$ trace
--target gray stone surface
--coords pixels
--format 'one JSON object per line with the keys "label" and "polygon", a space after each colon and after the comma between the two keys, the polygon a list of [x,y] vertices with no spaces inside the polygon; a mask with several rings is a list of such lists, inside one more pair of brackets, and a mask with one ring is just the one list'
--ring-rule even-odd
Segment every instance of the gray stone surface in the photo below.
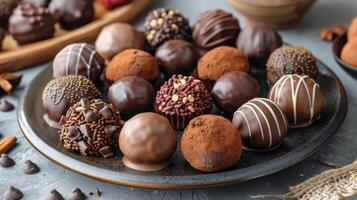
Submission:
{"label": "gray stone surface", "polygon": [[[356,80],[347,75],[334,61],[331,52],[331,44],[320,41],[318,37],[319,30],[324,27],[341,23],[348,25],[351,19],[356,15],[357,5],[357,0],[319,0],[307,14],[299,26],[293,29],[281,31],[283,37],[286,42],[307,47],[320,59],[333,69],[340,78],[346,89],[349,102],[349,109],[346,119],[331,142],[311,158],[285,170],[266,177],[234,185],[208,189],[196,190],[152,190],[127,187],[103,183],[68,171],[52,163],[39,154],[36,150],[29,145],[20,132],[16,119],[16,110],[9,113],[0,113],[0,133],[3,137],[12,133],[19,138],[18,146],[8,154],[18,163],[12,168],[8,169],[0,168],[0,194],[1,196],[9,185],[13,185],[21,189],[24,193],[24,199],[44,199],[45,195],[49,193],[54,187],[66,197],[75,187],[79,187],[86,193],[95,192],[97,186],[103,193],[100,198],[94,195],[88,199],[191,199],[250,199],[250,195],[263,194],[282,194],[288,191],[289,186],[297,184],[310,177],[328,169],[312,160],[316,158],[342,164],[348,164],[355,160],[357,156],[356,148],[357,144],[356,134],[357,100]],[[198,1],[188,0],[156,0],[151,9],[162,6],[179,9],[193,21],[196,15],[203,11],[214,8],[222,8],[235,13],[240,19],[242,26],[244,26],[244,19],[222,0],[202,0]],[[44,66],[43,65],[29,69],[19,71],[25,75],[23,80],[12,96],[6,96],[12,103],[16,104],[18,99],[22,94],[25,88],[33,78]],[[21,170],[23,161],[30,159],[38,164],[41,169],[40,173],[32,175],[24,175]],[[143,23],[143,15],[135,24],[140,27]]]}

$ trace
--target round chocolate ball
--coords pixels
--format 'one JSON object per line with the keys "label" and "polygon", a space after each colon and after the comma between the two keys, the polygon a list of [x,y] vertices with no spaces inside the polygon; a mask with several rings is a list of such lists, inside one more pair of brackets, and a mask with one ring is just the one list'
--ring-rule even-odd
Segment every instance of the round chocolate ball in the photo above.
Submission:
{"label": "round chocolate ball", "polygon": [[213,172],[222,170],[234,166],[240,158],[242,150],[242,144],[239,132],[230,121],[220,116],[214,115],[202,115],[192,120],[184,132],[181,139],[180,148],[183,158],[195,169],[206,172]]}
{"label": "round chocolate ball", "polygon": [[193,27],[193,33],[192,35],[195,42],[200,48],[207,49],[211,49],[220,46],[228,45],[229,46],[234,46],[235,41],[240,31],[239,21],[231,14],[219,9],[207,11],[199,15]]}
{"label": "round chocolate ball", "polygon": [[260,91],[260,87],[257,81],[245,72],[235,71],[227,73],[220,77],[216,82],[211,92],[214,101],[218,108],[225,112],[230,118],[236,110],[245,103],[250,100],[258,96]]}
{"label": "round chocolate ball", "polygon": [[81,75],[86,77],[95,83],[98,79],[100,77],[101,73],[105,66],[105,62],[103,58],[96,52],[94,46],[86,43],[77,43],[66,46],[58,53],[54,59],[53,64],[53,77],[56,78],[63,76],[72,75]]}
{"label": "round chocolate ball", "polygon": [[307,49],[303,47],[295,46],[284,46],[275,50],[270,56],[268,60],[266,65],[267,69],[267,81],[270,86],[274,85],[278,79],[285,75],[290,74],[307,75],[312,78],[316,80],[319,74],[319,71],[317,65],[316,60],[313,54]]}
{"label": "round chocolate ball", "polygon": [[64,29],[68,30],[77,28],[89,23],[94,19],[94,11],[93,0],[52,0],[49,6],[49,9],[51,13],[59,23],[63,29]]}
{"label": "round chocolate ball", "polygon": [[18,0],[1,0],[0,3],[0,26],[5,29],[7,29],[8,24],[8,20],[11,15],[13,11],[16,7],[18,4]]}
{"label": "round chocolate ball", "polygon": [[185,75],[189,73],[196,67],[199,56],[197,49],[191,44],[183,40],[169,40],[159,47],[156,52],[155,56],[161,69],[167,74],[170,75],[177,74],[181,74]]}
{"label": "round chocolate ball", "polygon": [[141,113],[128,120],[124,125],[119,137],[119,146],[123,156],[122,160],[125,165],[130,168],[141,171],[156,171],[164,168],[170,164],[170,158],[176,149],[176,134],[169,122],[165,117],[155,113]]}
{"label": "round chocolate ball", "polygon": [[123,118],[127,119],[139,113],[152,110],[153,103],[155,98],[155,91],[152,85],[146,80],[139,77],[133,76],[127,76],[117,81],[112,85],[110,86],[108,94],[108,101],[119,109]]}
{"label": "round chocolate ball", "polygon": [[239,108],[234,114],[232,122],[240,132],[244,147],[249,150],[256,151],[267,151],[272,150],[279,147],[287,133],[289,125],[286,116],[277,104],[268,99],[262,98],[256,98],[251,100]]}
{"label": "round chocolate ball", "polygon": [[269,93],[268,98],[280,106],[280,107],[285,113],[290,123],[290,127],[296,128],[309,126],[317,120],[320,116],[322,110],[323,104],[323,96],[319,85],[312,79],[305,75],[303,76],[294,74],[292,75],[286,75],[279,79],[276,83],[271,89]]}

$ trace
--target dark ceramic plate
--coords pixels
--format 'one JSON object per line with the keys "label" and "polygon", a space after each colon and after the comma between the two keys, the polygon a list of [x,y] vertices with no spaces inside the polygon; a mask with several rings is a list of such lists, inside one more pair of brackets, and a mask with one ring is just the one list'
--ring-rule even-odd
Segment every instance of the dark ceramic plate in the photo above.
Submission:
{"label": "dark ceramic plate", "polygon": [[340,56],[341,54],[342,49],[347,42],[347,34],[345,34],[343,35],[338,37],[334,42],[332,47],[332,51],[334,58],[339,65],[348,73],[353,77],[357,79],[357,67],[354,67],[349,64],[348,64],[341,60]]}
{"label": "dark ceramic plate", "polygon": [[[321,119],[311,126],[303,129],[290,129],[288,135],[284,140],[282,145],[274,151],[266,153],[260,153],[244,151],[239,163],[233,167],[224,171],[215,173],[202,173],[191,168],[182,158],[178,150],[174,155],[172,165],[158,172],[141,172],[129,169],[122,164],[119,153],[116,158],[106,160],[101,158],[89,157],[85,157],[78,154],[70,152],[62,148],[55,129],[49,128],[45,123],[42,117],[43,113],[41,98],[43,89],[52,76],[51,66],[46,67],[33,81],[27,89],[19,103],[18,110],[18,121],[23,133],[27,139],[39,152],[52,161],[68,169],[101,181],[137,187],[166,189],[191,188],[201,188],[236,183],[268,175],[293,165],[306,158],[316,151],[322,146],[327,143],[343,120],[345,116],[347,108],[347,101],[344,89],[340,82],[334,73],[322,63],[318,62],[321,74],[318,81],[325,96],[325,102]],[[263,92],[268,90],[264,85]]]}

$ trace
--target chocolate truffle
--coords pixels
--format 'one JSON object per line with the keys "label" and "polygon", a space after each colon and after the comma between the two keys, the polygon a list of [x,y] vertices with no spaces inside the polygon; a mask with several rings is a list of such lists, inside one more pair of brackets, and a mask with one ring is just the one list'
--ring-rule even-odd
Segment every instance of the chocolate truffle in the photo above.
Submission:
{"label": "chocolate truffle", "polygon": [[63,76],[74,75],[81,75],[86,77],[95,83],[98,79],[100,77],[101,73],[105,66],[105,62],[103,58],[97,53],[92,45],[85,43],[77,43],[66,46],[58,53],[54,59],[53,64],[53,77],[56,78]]}
{"label": "chocolate truffle", "polygon": [[217,9],[215,10],[207,11],[198,16],[197,20],[193,27],[193,38],[195,42],[200,48],[207,49],[211,49],[220,46],[228,45],[229,46],[234,46],[234,43],[240,31],[239,21],[233,15],[222,10]]}
{"label": "chocolate truffle", "polygon": [[113,9],[120,6],[124,5],[131,2],[133,0],[98,0],[98,2],[105,6],[108,9]]}
{"label": "chocolate truffle", "polygon": [[256,151],[267,151],[272,150],[279,147],[287,133],[289,124],[285,114],[284,113],[277,104],[268,99],[262,98],[256,98],[251,100],[239,108],[234,114],[232,122],[240,132],[244,147],[249,150]]}
{"label": "chocolate truffle", "polygon": [[344,46],[341,53],[341,59],[348,64],[353,65],[351,66],[357,67],[357,36],[356,38],[350,39]]}
{"label": "chocolate truffle", "polygon": [[169,40],[159,47],[156,52],[155,56],[158,61],[159,66],[165,73],[169,75],[178,74],[188,74],[196,67],[199,56],[197,49],[191,44],[183,40]]}
{"label": "chocolate truffle", "polygon": [[49,9],[51,13],[59,23],[63,29],[74,29],[89,23],[94,19],[94,11],[93,0],[52,0],[49,6]]}
{"label": "chocolate truffle", "polygon": [[290,127],[305,127],[310,125],[316,121],[320,116],[321,111],[323,106],[323,96],[319,85],[312,79],[305,75],[301,76],[295,74],[293,75],[286,75],[279,79],[277,83],[270,90],[268,98],[280,106],[280,107],[285,113],[290,123]]}
{"label": "chocolate truffle", "polygon": [[266,67],[266,63],[271,53],[276,49],[282,46],[283,42],[281,36],[274,29],[264,26],[252,25],[248,25],[241,31],[237,40],[236,46],[246,55],[253,70],[258,72],[261,71],[265,71]]}
{"label": "chocolate truffle", "polygon": [[12,36],[17,42],[18,44],[23,45],[35,42],[53,37],[55,29],[54,27],[55,21],[49,13],[48,9],[40,6],[35,6],[31,4],[20,4],[14,11],[12,15],[9,20],[9,32]]}
{"label": "chocolate truffle", "polygon": [[123,155],[122,162],[128,167],[136,170],[145,171],[156,171],[165,168],[170,162],[170,158],[176,149],[176,134],[169,122],[165,117],[155,113],[141,113],[128,120],[124,125],[119,137],[119,146]]}
{"label": "chocolate truffle", "polygon": [[137,49],[144,49],[145,38],[143,33],[139,32],[132,26],[128,24],[122,23],[113,23],[103,28],[98,37],[95,43],[96,50],[102,57],[109,61],[117,54],[123,51],[123,50],[132,48]]}
{"label": "chocolate truffle", "polygon": [[7,29],[8,21],[9,17],[10,17],[13,11],[16,7],[18,2],[18,0],[1,0],[0,3],[0,26],[5,29]]}
{"label": "chocolate truffle", "polygon": [[240,158],[242,150],[242,144],[239,132],[230,121],[220,116],[214,115],[202,115],[192,120],[183,133],[180,145],[181,152],[185,160],[195,169],[206,172],[213,172],[222,170],[234,166]]}
{"label": "chocolate truffle", "polygon": [[352,21],[348,30],[347,35],[348,41],[352,40],[353,38],[357,37],[357,17],[355,17]]}
{"label": "chocolate truffle", "polygon": [[110,86],[108,94],[108,101],[120,110],[121,114],[123,118],[127,119],[139,113],[147,111],[151,111],[155,97],[155,91],[153,86],[146,80],[139,77],[133,76],[127,76],[117,81],[112,85]]}
{"label": "chocolate truffle", "polygon": [[156,48],[168,40],[175,39],[191,40],[191,29],[188,20],[178,11],[174,9],[157,8],[149,13],[149,14],[146,18],[144,27],[145,31],[146,39],[151,47]]}
{"label": "chocolate truffle", "polygon": [[20,0],[20,3],[23,4],[32,4],[36,6],[39,6],[48,7],[49,4],[51,0]]}
{"label": "chocolate truffle", "polygon": [[43,92],[42,98],[44,111],[44,119],[49,126],[56,128],[61,128],[58,122],[60,121],[62,115],[65,115],[70,106],[74,105],[78,101],[83,98],[92,99],[98,98],[101,96],[100,92],[91,81],[83,76],[70,75],[68,76],[60,77],[49,82],[45,88]]}
{"label": "chocolate truffle", "polygon": [[200,115],[210,112],[212,105],[212,101],[210,97],[209,93],[202,81],[198,80],[191,76],[173,75],[161,88],[158,92],[155,101],[155,105],[154,107],[157,113],[161,114],[167,117],[171,123],[174,129],[183,129],[186,127],[190,120]]}
{"label": "chocolate truffle", "polygon": [[307,49],[303,47],[295,46],[284,46],[275,50],[270,56],[267,62],[267,80],[269,85],[272,86],[281,77],[288,74],[292,74],[307,75],[314,79],[317,79],[319,72],[317,65],[316,60],[313,54]]}
{"label": "chocolate truffle", "polygon": [[213,88],[211,93],[214,101],[218,108],[225,112],[230,118],[236,110],[245,103],[250,100],[258,96],[260,91],[259,85],[257,81],[245,72],[236,71],[232,71],[223,75],[222,77],[218,79]]}
{"label": "chocolate truffle", "polygon": [[84,98],[75,104],[67,111],[66,115],[62,117],[61,122],[63,121],[62,128],[59,132],[60,140],[63,141],[63,146],[67,149],[78,152],[84,155],[97,156],[102,155],[105,159],[114,156],[112,148],[116,143],[121,128],[120,115],[118,110],[111,104],[107,104],[98,99],[89,100]]}
{"label": "chocolate truffle", "polygon": [[153,81],[157,79],[160,73],[159,68],[155,59],[152,55],[143,51],[136,49],[127,49],[116,55],[111,61],[108,65],[105,70],[105,78],[108,83],[112,83],[126,76],[137,76],[145,79],[149,81]]}

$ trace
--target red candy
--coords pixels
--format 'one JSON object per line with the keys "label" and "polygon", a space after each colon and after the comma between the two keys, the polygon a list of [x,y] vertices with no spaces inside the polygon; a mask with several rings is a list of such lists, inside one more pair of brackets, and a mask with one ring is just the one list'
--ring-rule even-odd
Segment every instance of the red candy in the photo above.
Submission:
{"label": "red candy", "polygon": [[109,9],[113,9],[120,6],[124,5],[132,1],[133,0],[98,0],[98,2],[105,6],[105,7]]}

